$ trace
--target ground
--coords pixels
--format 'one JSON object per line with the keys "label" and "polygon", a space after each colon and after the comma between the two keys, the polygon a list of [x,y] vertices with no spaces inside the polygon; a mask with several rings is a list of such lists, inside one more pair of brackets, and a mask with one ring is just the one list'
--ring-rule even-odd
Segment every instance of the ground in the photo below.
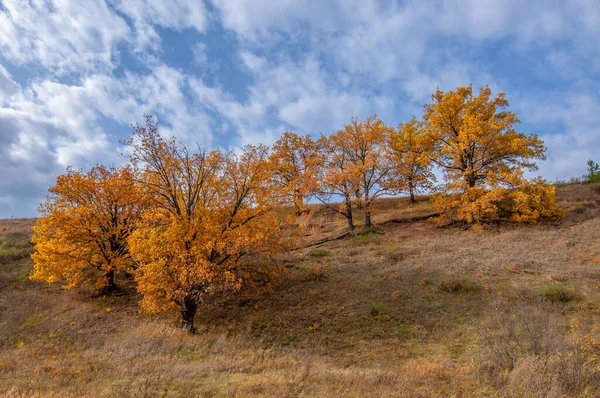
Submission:
{"label": "ground", "polygon": [[457,227],[442,228],[424,219],[435,213],[427,197],[410,206],[406,199],[382,199],[375,203],[375,230],[343,238],[345,221],[320,208],[313,216],[303,249],[290,254],[287,260],[288,278],[271,293],[260,297],[216,298],[203,304],[196,319],[198,334],[192,336],[179,331],[177,313],[151,316],[138,313],[136,294],[131,279],[120,280],[121,292],[110,296],[98,296],[89,288],[63,290],[59,286],[30,281],[31,228],[35,219],[0,220],[0,278],[0,393],[9,396],[108,396],[167,396],[304,396],[391,397],[600,396],[595,323],[600,309],[600,185],[578,184],[557,187],[557,198],[568,214],[563,221],[533,225],[497,224],[478,232]]}

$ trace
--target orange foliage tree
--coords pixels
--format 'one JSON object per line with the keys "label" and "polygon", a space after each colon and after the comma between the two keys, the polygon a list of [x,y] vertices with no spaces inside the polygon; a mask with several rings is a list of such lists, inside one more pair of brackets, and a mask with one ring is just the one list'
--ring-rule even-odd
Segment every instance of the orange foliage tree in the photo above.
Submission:
{"label": "orange foliage tree", "polygon": [[394,187],[396,191],[408,191],[411,204],[415,202],[415,193],[424,190],[433,188],[433,185],[436,180],[432,170],[433,164],[431,158],[433,146],[431,140],[424,128],[423,123],[414,118],[406,123],[400,123],[397,129],[393,130],[389,137],[388,148],[390,161],[393,166],[393,172],[390,179],[390,184]]}
{"label": "orange foliage tree", "polygon": [[205,296],[220,292],[237,292],[244,286],[260,290],[270,287],[271,281],[282,274],[283,269],[277,260],[277,254],[287,249],[290,242],[284,236],[285,218],[281,212],[282,202],[278,187],[271,181],[267,147],[261,146],[246,146],[238,156],[233,152],[205,151],[193,152],[173,139],[165,140],[157,133],[157,125],[149,116],[145,127],[136,126],[133,137],[127,142],[131,149],[131,160],[140,170],[141,178],[140,182],[154,202],[154,206],[146,212],[139,227],[130,239],[131,249],[139,264],[136,274],[138,289],[142,294],[141,309],[150,312],[158,312],[177,308],[181,313],[183,330],[194,333],[194,319],[198,305]]}
{"label": "orange foliage tree", "polygon": [[283,192],[290,197],[291,201],[295,207],[298,215],[306,212],[306,203],[318,186],[317,175],[318,168],[322,161],[322,156],[316,143],[309,135],[301,136],[293,132],[284,132],[279,140],[275,142],[272,148],[272,153],[270,158],[275,179],[280,186],[284,188]]}
{"label": "orange foliage tree", "polygon": [[365,223],[366,228],[372,226],[371,215],[371,204],[374,199],[390,191],[389,178],[393,168],[386,155],[385,146],[389,129],[382,121],[375,116],[371,116],[363,121],[353,118],[351,122],[342,129],[331,135],[320,139],[321,149],[326,156],[319,180],[321,184],[317,197],[323,202],[331,206],[330,201],[335,196],[342,196],[343,204],[335,209],[348,219],[348,229],[354,230],[353,217],[353,203],[357,202],[364,211]]}
{"label": "orange foliage tree", "polygon": [[127,241],[135,229],[146,203],[134,181],[134,175],[132,169],[128,167],[107,168],[99,164],[86,173],[69,169],[65,175],[59,176],[46,201],[40,207],[41,216],[34,227],[35,252],[32,256],[35,268],[29,278],[50,283],[62,280],[66,281],[65,288],[70,288],[82,283],[93,283],[98,287],[109,291],[115,289],[115,274],[129,269],[133,264],[129,251]]}
{"label": "orange foliage tree", "polygon": [[[349,231],[354,231],[355,227],[353,219],[353,211],[354,195],[359,189],[359,177],[356,172],[352,167],[350,156],[340,143],[341,137],[337,134],[333,134],[329,136],[322,136],[318,141],[319,148],[325,156],[322,167],[318,169],[318,176],[319,184],[315,196],[320,202],[334,210],[339,214],[346,218]],[[338,205],[334,204],[332,201],[335,197],[341,197],[343,202]]]}
{"label": "orange foliage tree", "polygon": [[[511,217],[516,221],[535,222],[543,213],[529,212],[523,207],[527,203],[545,203],[544,215],[548,217],[558,217],[562,214],[554,202],[554,191],[552,187],[538,184],[538,188],[533,189],[523,175],[525,170],[537,170],[536,160],[545,159],[543,142],[537,136],[517,132],[514,128],[519,121],[515,113],[507,110],[508,103],[503,92],[493,98],[488,87],[481,88],[478,95],[473,94],[472,86],[458,88],[454,91],[445,92],[438,89],[432,97],[433,103],[425,105],[424,122],[435,148],[431,160],[442,169],[444,174],[446,194],[437,196],[434,204],[444,213],[444,220],[454,220],[475,223],[500,217]],[[519,216],[525,213],[529,216]]]}

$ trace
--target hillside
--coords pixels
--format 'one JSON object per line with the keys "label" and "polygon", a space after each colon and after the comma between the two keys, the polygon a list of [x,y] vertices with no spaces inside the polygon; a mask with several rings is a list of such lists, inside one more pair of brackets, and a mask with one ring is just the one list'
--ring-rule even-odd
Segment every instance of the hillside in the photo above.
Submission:
{"label": "hillside", "polygon": [[109,397],[266,396],[382,396],[432,397],[513,396],[559,396],[567,391],[576,396],[600,394],[600,375],[587,370],[585,363],[596,366],[598,346],[592,320],[600,314],[600,185],[558,185],[556,197],[568,216],[558,223],[533,225],[496,224],[481,232],[439,227],[423,219],[435,213],[427,197],[410,207],[405,198],[381,199],[375,203],[374,222],[378,229],[351,237],[343,236],[345,222],[322,208],[312,218],[304,250],[289,254],[289,276],[272,294],[254,298],[215,298],[201,306],[197,319],[198,335],[188,335],[179,331],[176,314],[153,316],[138,314],[137,298],[131,280],[118,281],[123,288],[113,296],[95,296],[91,289],[64,290],[28,280],[32,265],[29,256],[32,219],[0,220],[6,230],[0,233],[0,393],[9,396],[105,396]]}

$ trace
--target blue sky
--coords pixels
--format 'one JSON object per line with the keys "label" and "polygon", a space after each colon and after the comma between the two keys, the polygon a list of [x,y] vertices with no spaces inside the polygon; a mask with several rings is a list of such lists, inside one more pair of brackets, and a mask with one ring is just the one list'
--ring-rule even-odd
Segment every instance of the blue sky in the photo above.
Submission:
{"label": "blue sky", "polygon": [[378,113],[386,123],[396,124],[420,113],[437,86],[446,91],[472,82],[475,86],[489,85],[494,92],[505,91],[514,111],[520,115],[520,131],[540,134],[548,147],[548,160],[540,164],[540,174],[551,181],[584,174],[586,159],[600,159],[600,3],[596,0],[434,0],[430,1],[300,0],[85,0],[0,0],[0,217],[35,216],[37,207],[56,178],[70,165],[85,169],[99,162],[107,164],[122,163],[118,141],[130,135],[132,123],[142,122],[144,112],[156,114],[165,134],[173,134],[184,141],[208,147],[234,147],[249,143],[272,143],[283,130],[315,134],[336,131],[352,118]]}

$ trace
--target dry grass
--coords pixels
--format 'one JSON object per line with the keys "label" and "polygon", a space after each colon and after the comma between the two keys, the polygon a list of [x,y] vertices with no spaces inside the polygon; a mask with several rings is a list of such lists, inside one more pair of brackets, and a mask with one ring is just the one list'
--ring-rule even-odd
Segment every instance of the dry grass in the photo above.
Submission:
{"label": "dry grass", "polygon": [[[600,288],[600,240],[600,192],[590,185],[559,185],[558,200],[568,211],[568,217],[559,223],[535,225],[496,225],[479,232],[439,227],[420,218],[435,213],[426,198],[409,207],[405,199],[383,199],[375,203],[376,230],[343,239],[337,239],[289,254],[290,276],[273,294],[258,298],[215,298],[201,307],[197,320],[199,335],[190,336],[179,332],[174,314],[153,317],[137,313],[137,298],[129,280],[120,281],[125,287],[121,295],[97,298],[87,289],[69,291],[28,281],[30,220],[1,220],[0,247],[15,256],[0,264],[0,394],[11,396],[167,396],[348,396],[465,397],[482,396],[599,396],[597,371],[577,365],[596,354],[595,329],[576,334],[574,326],[599,316]],[[310,220],[307,244],[343,234],[345,222],[332,212],[317,207]],[[556,284],[573,294],[575,300],[550,302],[543,299],[545,289]],[[514,347],[517,341],[524,347],[489,363],[493,347]],[[536,314],[533,325],[520,320],[510,308],[526,308],[525,313]],[[537,333],[543,330],[542,348],[530,346]],[[575,352],[582,356],[568,356],[570,362],[560,362],[561,354]],[[538,349],[549,355],[539,356]]]}

